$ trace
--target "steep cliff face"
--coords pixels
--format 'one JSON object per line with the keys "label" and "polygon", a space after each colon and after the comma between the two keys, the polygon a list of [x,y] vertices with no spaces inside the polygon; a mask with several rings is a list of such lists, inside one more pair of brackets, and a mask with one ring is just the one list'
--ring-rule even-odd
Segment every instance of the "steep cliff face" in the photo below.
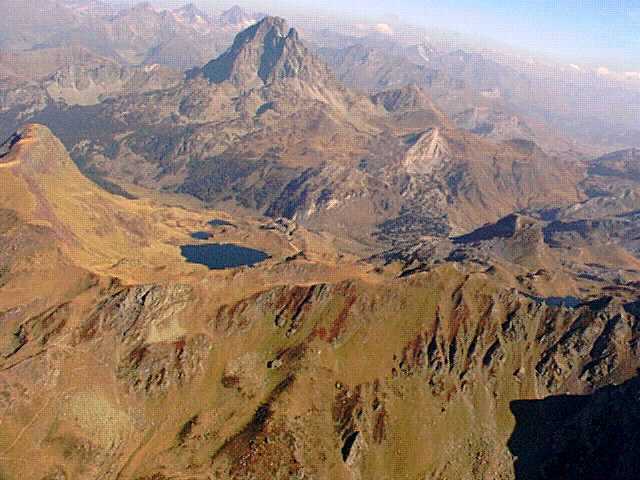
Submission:
{"label": "steep cliff face", "polygon": [[[210,304],[206,292],[185,285],[128,287],[99,280],[65,303],[13,324],[14,345],[4,353],[4,378],[8,383],[7,411],[25,411],[25,418],[56,398],[64,399],[57,407],[49,407],[23,438],[7,434],[3,452],[11,458],[25,450],[44,459],[38,471],[60,471],[92,478],[100,472],[107,478],[178,478],[186,472],[203,479],[213,470],[221,478],[289,478],[301,474],[327,478],[393,478],[398,475],[440,478],[522,478],[527,456],[514,465],[514,457],[529,445],[519,430],[527,428],[523,404],[552,395],[594,393],[593,408],[567,406],[567,433],[555,432],[555,444],[568,448],[574,425],[590,434],[593,455],[605,454],[599,432],[588,430],[591,415],[600,415],[600,387],[633,378],[639,365],[640,320],[635,303],[606,299],[572,308],[556,306],[505,288],[484,273],[463,273],[448,265],[428,272],[378,285],[356,280],[330,284],[275,286],[239,301]],[[107,424],[72,413],[84,407],[113,420]],[[46,387],[37,398],[20,393],[46,378]],[[6,432],[18,432],[23,420],[13,417]],[[18,384],[10,383],[27,368],[31,373]],[[70,369],[85,364],[89,372]],[[20,313],[4,312],[7,319]]]}
{"label": "steep cliff face", "polygon": [[442,137],[438,128],[434,128],[422,134],[407,153],[404,160],[404,165],[409,174],[420,174],[425,175],[431,173],[438,168],[443,168],[445,163],[450,157],[449,149],[447,145],[446,140]]}
{"label": "steep cliff face", "polygon": [[328,76],[328,71],[308,50],[301,41],[295,28],[289,29],[284,19],[277,17],[267,17],[237,36],[231,48],[218,58],[208,63],[202,70],[205,77],[214,84],[229,81],[237,87],[248,89],[288,78],[298,77],[306,81],[315,81]]}

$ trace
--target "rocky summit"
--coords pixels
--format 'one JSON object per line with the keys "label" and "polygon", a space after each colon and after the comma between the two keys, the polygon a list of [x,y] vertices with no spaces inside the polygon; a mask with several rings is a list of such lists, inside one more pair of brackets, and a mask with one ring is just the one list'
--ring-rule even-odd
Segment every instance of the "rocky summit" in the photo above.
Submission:
{"label": "rocky summit", "polygon": [[[195,6],[163,9],[152,2],[117,9],[93,0],[44,1],[41,7],[10,0],[15,25],[0,13],[0,347],[0,480],[270,480],[274,479],[551,480],[631,480],[638,477],[640,395],[640,149],[618,128],[634,108],[633,78],[594,80],[595,73],[550,68],[538,60],[472,47],[453,36],[439,39],[399,25],[292,20],[234,8],[220,13]],[[571,115],[579,113],[583,132],[574,135]],[[595,97],[611,100],[608,112],[600,112]],[[578,113],[577,97],[595,111]],[[627,99],[624,112],[615,109],[619,99]]]}
{"label": "rocky summit", "polygon": [[208,63],[203,69],[203,75],[210,81],[214,83],[220,83],[228,81],[236,86],[249,88],[259,83],[264,84],[291,77],[302,77],[308,80],[315,74],[306,63],[309,58],[307,50],[302,44],[295,29],[289,29],[284,19],[273,17],[267,17],[237,36],[231,48],[220,57]]}

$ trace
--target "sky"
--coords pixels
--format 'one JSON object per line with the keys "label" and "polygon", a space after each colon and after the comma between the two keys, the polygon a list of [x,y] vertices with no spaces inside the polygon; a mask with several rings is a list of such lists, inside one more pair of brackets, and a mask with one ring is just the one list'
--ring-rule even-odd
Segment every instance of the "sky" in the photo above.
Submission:
{"label": "sky", "polygon": [[[319,12],[330,13],[343,17],[368,18],[375,22],[398,22],[431,28],[444,29],[497,41],[511,46],[566,62],[591,66],[605,66],[618,71],[640,71],[640,0],[236,0],[239,5],[284,15],[290,11],[297,14]],[[222,7],[232,2],[225,0],[196,0],[196,3]]]}

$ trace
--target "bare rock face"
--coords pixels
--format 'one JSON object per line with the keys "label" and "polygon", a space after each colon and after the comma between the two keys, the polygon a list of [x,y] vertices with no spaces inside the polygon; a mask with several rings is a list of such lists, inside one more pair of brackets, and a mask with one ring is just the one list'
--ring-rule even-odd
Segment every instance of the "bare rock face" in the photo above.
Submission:
{"label": "bare rock face", "polygon": [[638,170],[638,162],[640,158],[640,149],[635,148],[631,149],[614,152],[595,159],[591,164],[588,172],[593,175],[628,178],[636,181],[640,181],[640,170]]}
{"label": "bare rock face", "polygon": [[13,134],[0,145],[0,159],[8,156],[14,146],[21,140],[22,136],[21,132],[17,132]]}
{"label": "bare rock face", "polygon": [[372,96],[372,100],[377,104],[381,104],[386,110],[393,112],[397,112],[401,110],[422,109],[429,107],[435,108],[424,91],[414,84],[410,84],[405,87],[383,91]]}
{"label": "bare rock face", "polygon": [[230,49],[218,58],[208,63],[202,70],[204,76],[212,83],[220,83],[224,81],[229,81],[234,85],[243,89],[249,89],[256,86],[267,85],[275,81],[295,77],[308,81],[327,75],[321,69],[321,65],[314,59],[300,40],[298,33],[295,29],[289,29],[285,20],[278,17],[266,17],[255,25],[249,28],[238,35]]}
{"label": "bare rock face", "polygon": [[200,9],[194,3],[189,3],[173,11],[173,14],[176,19],[192,27],[196,30],[204,33],[208,31],[213,24],[214,20],[208,13]]}
{"label": "bare rock face", "polygon": [[407,153],[404,160],[404,165],[409,174],[428,175],[438,168],[442,168],[444,163],[450,158],[449,150],[445,139],[442,137],[438,128],[434,128],[422,134],[416,142]]}
{"label": "bare rock face", "polygon": [[160,65],[152,65],[136,67],[124,67],[114,64],[107,64],[97,67],[72,66],[56,72],[44,82],[44,88],[53,101],[63,102],[68,105],[94,105],[109,98],[130,94],[131,92],[142,93],[149,91],[169,88],[178,84],[182,79],[182,73]]}

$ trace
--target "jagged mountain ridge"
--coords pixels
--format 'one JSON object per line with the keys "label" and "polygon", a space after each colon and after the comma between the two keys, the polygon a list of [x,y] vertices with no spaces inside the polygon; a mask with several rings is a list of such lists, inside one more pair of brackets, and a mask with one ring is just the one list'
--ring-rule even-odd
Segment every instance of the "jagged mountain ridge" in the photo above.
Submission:
{"label": "jagged mountain ridge", "polygon": [[[495,52],[476,49],[472,46],[460,47],[415,43],[420,39],[409,33],[407,42],[399,31],[395,36],[386,39],[343,36],[338,44],[320,48],[317,53],[331,66],[339,79],[349,86],[375,92],[414,82],[426,89],[439,107],[449,115],[460,128],[465,128],[488,138],[503,140],[522,138],[536,141],[547,149],[566,153],[574,149],[583,154],[600,153],[603,146],[610,149],[618,145],[634,145],[633,139],[634,123],[638,117],[637,90],[623,84],[614,87],[611,80],[595,74],[567,70],[557,65],[550,65],[526,59],[515,60]],[[622,97],[627,99],[627,108],[619,101]]]}
{"label": "jagged mountain ridge", "polygon": [[[375,85],[376,90],[396,88],[413,81],[427,87],[439,106],[453,118],[458,126],[488,137],[501,140],[519,138],[535,139],[546,148],[567,153],[577,146],[567,139],[579,140],[579,153],[601,152],[633,145],[634,123],[637,118],[637,85],[611,76],[498,52],[478,49],[459,38],[441,42],[416,29],[394,25],[390,34],[344,35],[339,25],[310,24],[301,20],[307,40],[332,47],[321,49],[321,55],[328,61],[340,79],[351,85]],[[30,13],[23,3],[13,0],[2,3],[8,9],[5,18],[17,18],[3,25],[1,40],[5,50],[33,53],[35,45],[40,49],[66,48],[70,45],[87,49],[96,54],[127,63],[161,63],[180,68],[199,66],[221,52],[231,43],[233,34],[259,20],[263,15],[244,12],[235,7],[226,12],[210,14],[188,5],[171,11],[143,5],[137,8],[110,11],[98,2],[55,2],[48,0],[38,3],[43,6]],[[14,31],[17,24],[24,25],[23,33]],[[66,25],[74,25],[73,29],[64,30]],[[562,98],[573,99],[567,104]],[[571,124],[580,126],[568,130]],[[585,86],[576,91],[575,85]]]}
{"label": "jagged mountain ridge", "polygon": [[133,67],[125,67],[114,64],[106,64],[98,67],[78,66],[71,66],[57,72],[43,82],[43,87],[53,102],[62,102],[70,106],[75,105],[92,105],[97,104],[107,98],[125,95],[135,92],[141,94],[151,91],[169,88],[179,83],[184,76],[176,71],[160,65]]}
{"label": "jagged mountain ridge", "polygon": [[[52,109],[33,119],[51,125],[79,162],[116,180],[179,190],[210,202],[229,204],[273,216],[295,217],[306,226],[337,233],[349,230],[361,240],[388,242],[399,236],[419,236],[426,233],[447,234],[450,230],[464,231],[517,209],[532,207],[545,202],[568,203],[581,196],[574,185],[581,177],[581,171],[538,149],[516,144],[495,144],[456,129],[419,88],[412,86],[371,98],[343,87],[283,20],[269,17],[241,33],[229,50],[173,88],[113,99],[94,107],[68,110]],[[132,177],[131,161],[139,166]],[[434,142],[426,139],[435,133]]]}
{"label": "jagged mountain ridge", "polygon": [[209,13],[205,12],[192,3],[190,3],[176,9],[172,13],[177,19],[194,27],[196,30],[207,31],[214,20]]}
{"label": "jagged mountain ridge", "polygon": [[507,86],[515,72],[482,57],[461,50],[452,51],[430,48],[428,57],[424,46],[419,45],[415,52],[410,47],[399,45],[388,39],[386,45],[373,41],[371,45],[360,43],[353,39],[346,39],[353,44],[340,48],[321,48],[318,52],[336,73],[337,77],[347,85],[375,93],[385,90],[400,88],[407,84],[414,84],[425,89],[441,109],[446,112],[459,128],[463,128],[496,141],[510,140],[515,138],[535,140],[552,148],[567,148],[537,121],[529,122],[528,116],[516,111],[506,100],[510,92]]}
{"label": "jagged mountain ridge", "polygon": [[[186,474],[203,480],[213,472],[220,478],[238,479],[304,475],[348,480],[354,476],[439,475],[458,478],[498,478],[519,480],[525,472],[547,478],[530,461],[543,456],[550,469],[562,468],[558,452],[571,453],[568,466],[597,472],[597,463],[582,462],[581,447],[591,445],[589,458],[599,458],[605,437],[591,427],[591,418],[600,418],[607,398],[615,412],[637,394],[637,379],[619,387],[599,389],[635,378],[640,356],[637,350],[640,320],[636,293],[620,291],[615,297],[603,295],[570,307],[527,292],[499,271],[469,262],[448,262],[399,278],[369,265],[350,270],[347,258],[335,264],[301,256],[228,273],[184,270],[176,279],[157,269],[146,281],[132,280],[133,264],[103,273],[84,261],[37,262],[42,272],[29,265],[39,257],[51,260],[57,235],[41,224],[42,208],[16,213],[14,199],[0,196],[0,379],[3,388],[2,475],[11,480],[22,478],[27,467],[34,478],[177,479]],[[0,166],[3,185],[38,183],[46,199],[58,181],[42,173],[58,170],[70,175],[75,168],[54,137],[42,126],[25,127],[4,146]],[[538,440],[527,437],[529,415],[563,395],[591,395],[566,406],[561,430],[555,430],[551,457]],[[129,212],[132,203],[98,191],[87,179],[74,182],[71,203],[95,194]],[[532,223],[523,217],[506,220],[499,234],[503,239],[526,231]],[[607,459],[617,480],[634,461],[626,455]],[[28,273],[39,276],[25,296],[18,287]],[[630,430],[615,434],[619,442],[635,441]],[[67,215],[59,227],[75,229],[77,219]],[[145,222],[165,215],[157,210],[147,213]],[[139,246],[122,244],[122,249],[140,253]],[[42,460],[27,466],[25,454]],[[85,228],[96,226],[94,218],[87,218]],[[174,212],[183,223],[186,212]],[[128,283],[118,278],[128,273]],[[33,303],[33,293],[43,296]]]}
{"label": "jagged mountain ridge", "polygon": [[[149,3],[138,3],[126,8],[115,10],[90,4],[44,0],[35,9],[21,1],[8,0],[0,6],[2,34],[0,44],[5,51],[15,54],[28,54],[68,48],[83,48],[97,55],[125,65],[159,63],[176,69],[185,69],[201,65],[223,49],[231,42],[234,34],[261,19],[265,15],[248,13],[236,6],[218,15],[210,15],[191,4],[171,10],[157,8]],[[37,70],[30,67],[23,72],[31,81],[39,79]],[[48,70],[45,74],[51,74],[55,70]]]}
{"label": "jagged mountain ridge", "polygon": [[214,83],[220,83],[228,81],[238,88],[249,89],[258,85],[260,81],[265,85],[280,79],[291,77],[298,77],[306,81],[321,75],[327,76],[327,71],[321,72],[319,64],[313,65],[313,58],[301,42],[295,29],[288,29],[285,19],[274,17],[267,17],[266,19],[247,29],[236,37],[231,47],[223,54],[203,67],[202,72],[206,79]]}
{"label": "jagged mountain ridge", "polygon": [[218,23],[226,27],[231,28],[237,31],[247,28],[261,20],[268,15],[264,13],[249,13],[236,4],[220,14],[217,20]]}
{"label": "jagged mountain ridge", "polygon": [[[158,8],[142,3],[118,10],[109,8],[100,2],[62,2],[47,0],[38,3],[38,8],[11,0],[0,4],[1,31],[0,74],[0,135],[6,138],[20,123],[28,121],[33,114],[45,110],[54,102],[62,101],[68,105],[91,104],[109,96],[143,93],[149,89],[167,87],[182,76],[182,70],[200,66],[226,48],[238,31],[256,22],[264,16],[231,9],[229,19],[223,11],[220,15],[209,15],[192,4],[172,10]],[[65,85],[52,85],[60,81],[78,83],[71,88]],[[241,23],[234,23],[236,17],[241,18]]]}

